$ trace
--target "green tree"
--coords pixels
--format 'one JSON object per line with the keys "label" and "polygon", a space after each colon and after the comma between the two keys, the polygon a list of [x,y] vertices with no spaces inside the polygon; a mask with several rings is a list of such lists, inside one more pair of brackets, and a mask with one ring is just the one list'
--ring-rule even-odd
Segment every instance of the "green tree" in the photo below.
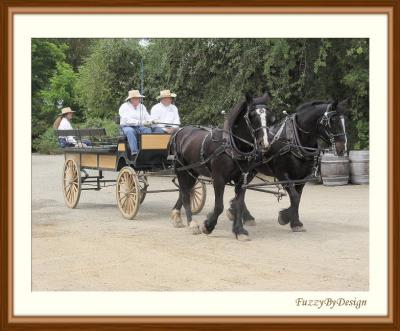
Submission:
{"label": "green tree", "polygon": [[103,39],[96,42],[93,47],[91,52],[80,69],[79,76],[77,82],[77,90],[79,97],[79,101],[82,107],[86,108],[88,118],[89,117],[111,118],[116,115],[120,105],[129,90],[140,87],[140,63],[142,56],[142,49],[137,40],[117,39]]}
{"label": "green tree", "polygon": [[170,89],[178,94],[176,101],[183,124],[222,125],[223,117],[220,111],[228,111],[248,92],[258,95],[262,94],[268,84],[272,98],[271,106],[280,117],[283,110],[293,113],[301,103],[312,100],[341,100],[350,96],[349,119],[350,147],[367,148],[369,144],[369,45],[367,39],[339,38],[335,39],[301,38],[271,39],[224,39],[220,38],[208,39],[150,39],[148,45],[141,45],[138,40],[126,39],[70,39],[33,40],[32,48],[33,134],[37,136],[45,131],[51,124],[55,103],[60,100],[76,109],[87,123],[110,126],[109,131],[115,133],[111,123],[126,95],[128,90],[140,87],[140,61],[144,60],[144,84],[145,104],[149,108],[158,101],[156,97],[161,89]]}
{"label": "green tree", "polygon": [[57,45],[48,41],[45,39],[32,39],[32,43],[31,47],[32,53],[32,100],[31,104],[32,118],[32,138],[35,139],[47,129],[49,124],[48,114],[43,113],[44,102],[41,96],[41,91],[47,88],[50,83],[50,79],[55,73],[57,69],[57,63],[65,60],[65,51],[67,48],[66,44]]}
{"label": "green tree", "polygon": [[42,112],[47,118],[47,124],[52,122],[62,106],[68,106],[77,111],[76,116],[78,120],[83,118],[79,111],[79,106],[77,102],[75,93],[76,91],[75,85],[77,80],[77,73],[75,73],[70,65],[64,62],[59,62],[56,67],[56,72],[50,80],[50,84],[49,87],[41,91],[40,96],[44,103],[42,108]]}

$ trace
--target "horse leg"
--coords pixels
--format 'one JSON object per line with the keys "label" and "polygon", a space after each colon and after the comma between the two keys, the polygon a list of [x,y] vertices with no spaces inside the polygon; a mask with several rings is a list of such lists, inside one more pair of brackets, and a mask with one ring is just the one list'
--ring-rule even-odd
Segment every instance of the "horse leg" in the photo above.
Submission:
{"label": "horse leg", "polygon": [[196,221],[192,221],[192,215],[190,199],[190,195],[191,191],[194,186],[196,181],[196,177],[192,176],[189,172],[185,172],[180,175],[179,183],[183,206],[185,208],[187,223],[193,235],[194,234],[201,234],[202,232],[200,226]]}
{"label": "horse leg", "polygon": [[178,199],[171,212],[171,220],[174,227],[180,228],[185,226],[181,217],[181,209],[183,205],[181,192],[179,192],[179,196]]}
{"label": "horse leg", "polygon": [[296,184],[295,189],[297,193],[297,203],[295,211],[296,213],[296,217],[292,219],[291,220],[290,224],[292,231],[296,232],[300,232],[305,231],[305,227],[304,229],[303,224],[300,220],[299,216],[299,212],[298,212],[302,194],[303,189],[305,185],[306,184],[300,184],[302,185],[297,185]]}
{"label": "horse leg", "polygon": [[[293,232],[300,232],[305,231],[303,225],[299,219],[298,210],[299,205],[301,196],[296,189],[294,184],[287,184],[286,189],[290,198],[291,204],[289,208],[281,210],[279,213],[278,222],[282,225],[288,224],[290,221],[291,228]],[[289,179],[286,175],[286,180],[290,180]]]}
{"label": "horse leg", "polygon": [[236,214],[235,208],[236,202],[238,195],[239,189],[240,187],[236,184],[234,189],[235,193],[235,197],[234,198],[230,200],[229,204],[230,204],[229,208],[227,210],[226,214],[229,220],[234,221],[235,217],[235,212]]}
{"label": "horse leg", "polygon": [[234,206],[236,199],[236,195],[235,193],[235,197],[230,200],[229,203],[229,207],[226,212],[226,214],[227,218],[231,221],[233,221],[235,217],[235,213]]}
{"label": "horse leg", "polygon": [[235,216],[235,218],[233,222],[233,226],[232,230],[238,240],[242,241],[246,241],[250,240],[247,229],[244,229],[242,219],[243,219],[244,203],[244,199],[246,190],[242,188],[241,187],[242,184],[240,182],[240,188],[238,191],[237,197],[234,204]]}
{"label": "horse leg", "polygon": [[208,214],[206,220],[204,221],[202,231],[206,234],[210,234],[214,229],[217,223],[218,218],[219,216],[223,211],[224,207],[223,202],[223,198],[225,186],[225,182],[221,179],[214,179],[213,184],[215,196],[215,203],[213,212]]}
{"label": "horse leg", "polygon": [[[234,206],[235,206],[238,195],[239,190],[241,185],[240,186],[236,185],[235,188],[235,197],[231,200],[230,201],[230,206],[228,210],[227,208],[226,214],[229,220],[233,221],[235,218],[235,211]],[[251,214],[247,208],[247,207],[244,201],[243,210],[243,223],[248,226],[255,226],[256,224],[255,219]]]}
{"label": "horse leg", "polygon": [[248,226],[255,226],[256,224],[255,219],[251,214],[249,211],[245,202],[243,202],[243,223]]}

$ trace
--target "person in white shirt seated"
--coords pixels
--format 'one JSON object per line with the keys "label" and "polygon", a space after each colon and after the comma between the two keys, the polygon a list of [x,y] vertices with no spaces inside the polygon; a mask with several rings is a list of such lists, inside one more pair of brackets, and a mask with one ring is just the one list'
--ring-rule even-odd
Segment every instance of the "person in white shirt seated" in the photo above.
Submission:
{"label": "person in white shirt seated", "polygon": [[172,103],[172,99],[176,97],[176,93],[171,93],[170,90],[162,90],[157,98],[161,101],[152,107],[151,112],[151,116],[153,120],[156,124],[152,127],[152,131],[158,133],[166,133],[171,134],[175,129],[179,127],[180,123],[180,119],[177,107]]}
{"label": "person in white shirt seated", "polygon": [[[70,107],[66,107],[61,110],[61,113],[57,117],[52,127],[57,130],[73,130],[71,123],[71,121],[75,112]],[[90,140],[83,140],[78,142],[73,136],[59,136],[59,143],[62,148],[67,147],[86,147],[92,145]]]}
{"label": "person in white shirt seated", "polygon": [[128,96],[123,104],[119,107],[120,125],[124,133],[127,137],[131,152],[132,156],[137,155],[138,151],[138,146],[137,139],[139,134],[146,133],[151,133],[151,127],[145,127],[145,125],[151,125],[152,120],[141,100],[144,96],[140,94],[139,90],[132,90],[128,92]]}

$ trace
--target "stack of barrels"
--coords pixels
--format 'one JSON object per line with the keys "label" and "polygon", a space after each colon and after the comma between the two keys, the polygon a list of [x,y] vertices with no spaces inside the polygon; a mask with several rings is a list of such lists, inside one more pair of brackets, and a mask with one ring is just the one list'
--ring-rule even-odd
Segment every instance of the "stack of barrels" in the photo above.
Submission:
{"label": "stack of barrels", "polygon": [[365,150],[361,150],[359,151],[350,151],[349,155],[339,156],[332,151],[328,151],[324,153],[321,159],[321,176],[324,185],[331,186],[344,185],[348,184],[349,180],[354,184],[369,184],[369,151]]}

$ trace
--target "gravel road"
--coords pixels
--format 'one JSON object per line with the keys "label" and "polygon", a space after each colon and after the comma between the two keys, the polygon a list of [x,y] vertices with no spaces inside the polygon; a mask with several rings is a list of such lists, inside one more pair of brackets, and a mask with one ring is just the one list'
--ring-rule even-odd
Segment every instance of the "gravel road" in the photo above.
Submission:
{"label": "gravel road", "polygon": [[[308,232],[292,233],[289,226],[278,225],[277,218],[279,210],[289,205],[289,200],[286,196],[278,203],[273,195],[249,191],[246,196],[246,202],[256,219],[257,225],[248,228],[252,241],[240,242],[234,239],[231,229],[231,223],[223,212],[212,235],[191,235],[188,228],[173,228],[169,219],[169,213],[177,197],[177,193],[148,194],[134,221],[124,220],[116,206],[114,186],[98,191],[83,191],[77,209],[68,209],[64,204],[61,188],[61,176],[63,156],[32,155],[32,289],[36,291],[59,290],[89,291],[94,290],[153,290],[157,291],[180,290],[192,291],[201,290],[304,291],[314,290],[335,291],[363,291],[369,288],[368,247],[368,199],[369,187],[350,185],[339,187],[327,187],[309,184],[305,186],[300,211],[301,219]],[[212,187],[208,185],[208,197],[204,210],[193,218],[202,221],[213,206],[213,196]],[[150,178],[150,189],[172,188],[169,178]],[[225,207],[233,194],[233,189],[227,188],[225,195]],[[109,172],[107,178],[116,178],[117,173]]]}

